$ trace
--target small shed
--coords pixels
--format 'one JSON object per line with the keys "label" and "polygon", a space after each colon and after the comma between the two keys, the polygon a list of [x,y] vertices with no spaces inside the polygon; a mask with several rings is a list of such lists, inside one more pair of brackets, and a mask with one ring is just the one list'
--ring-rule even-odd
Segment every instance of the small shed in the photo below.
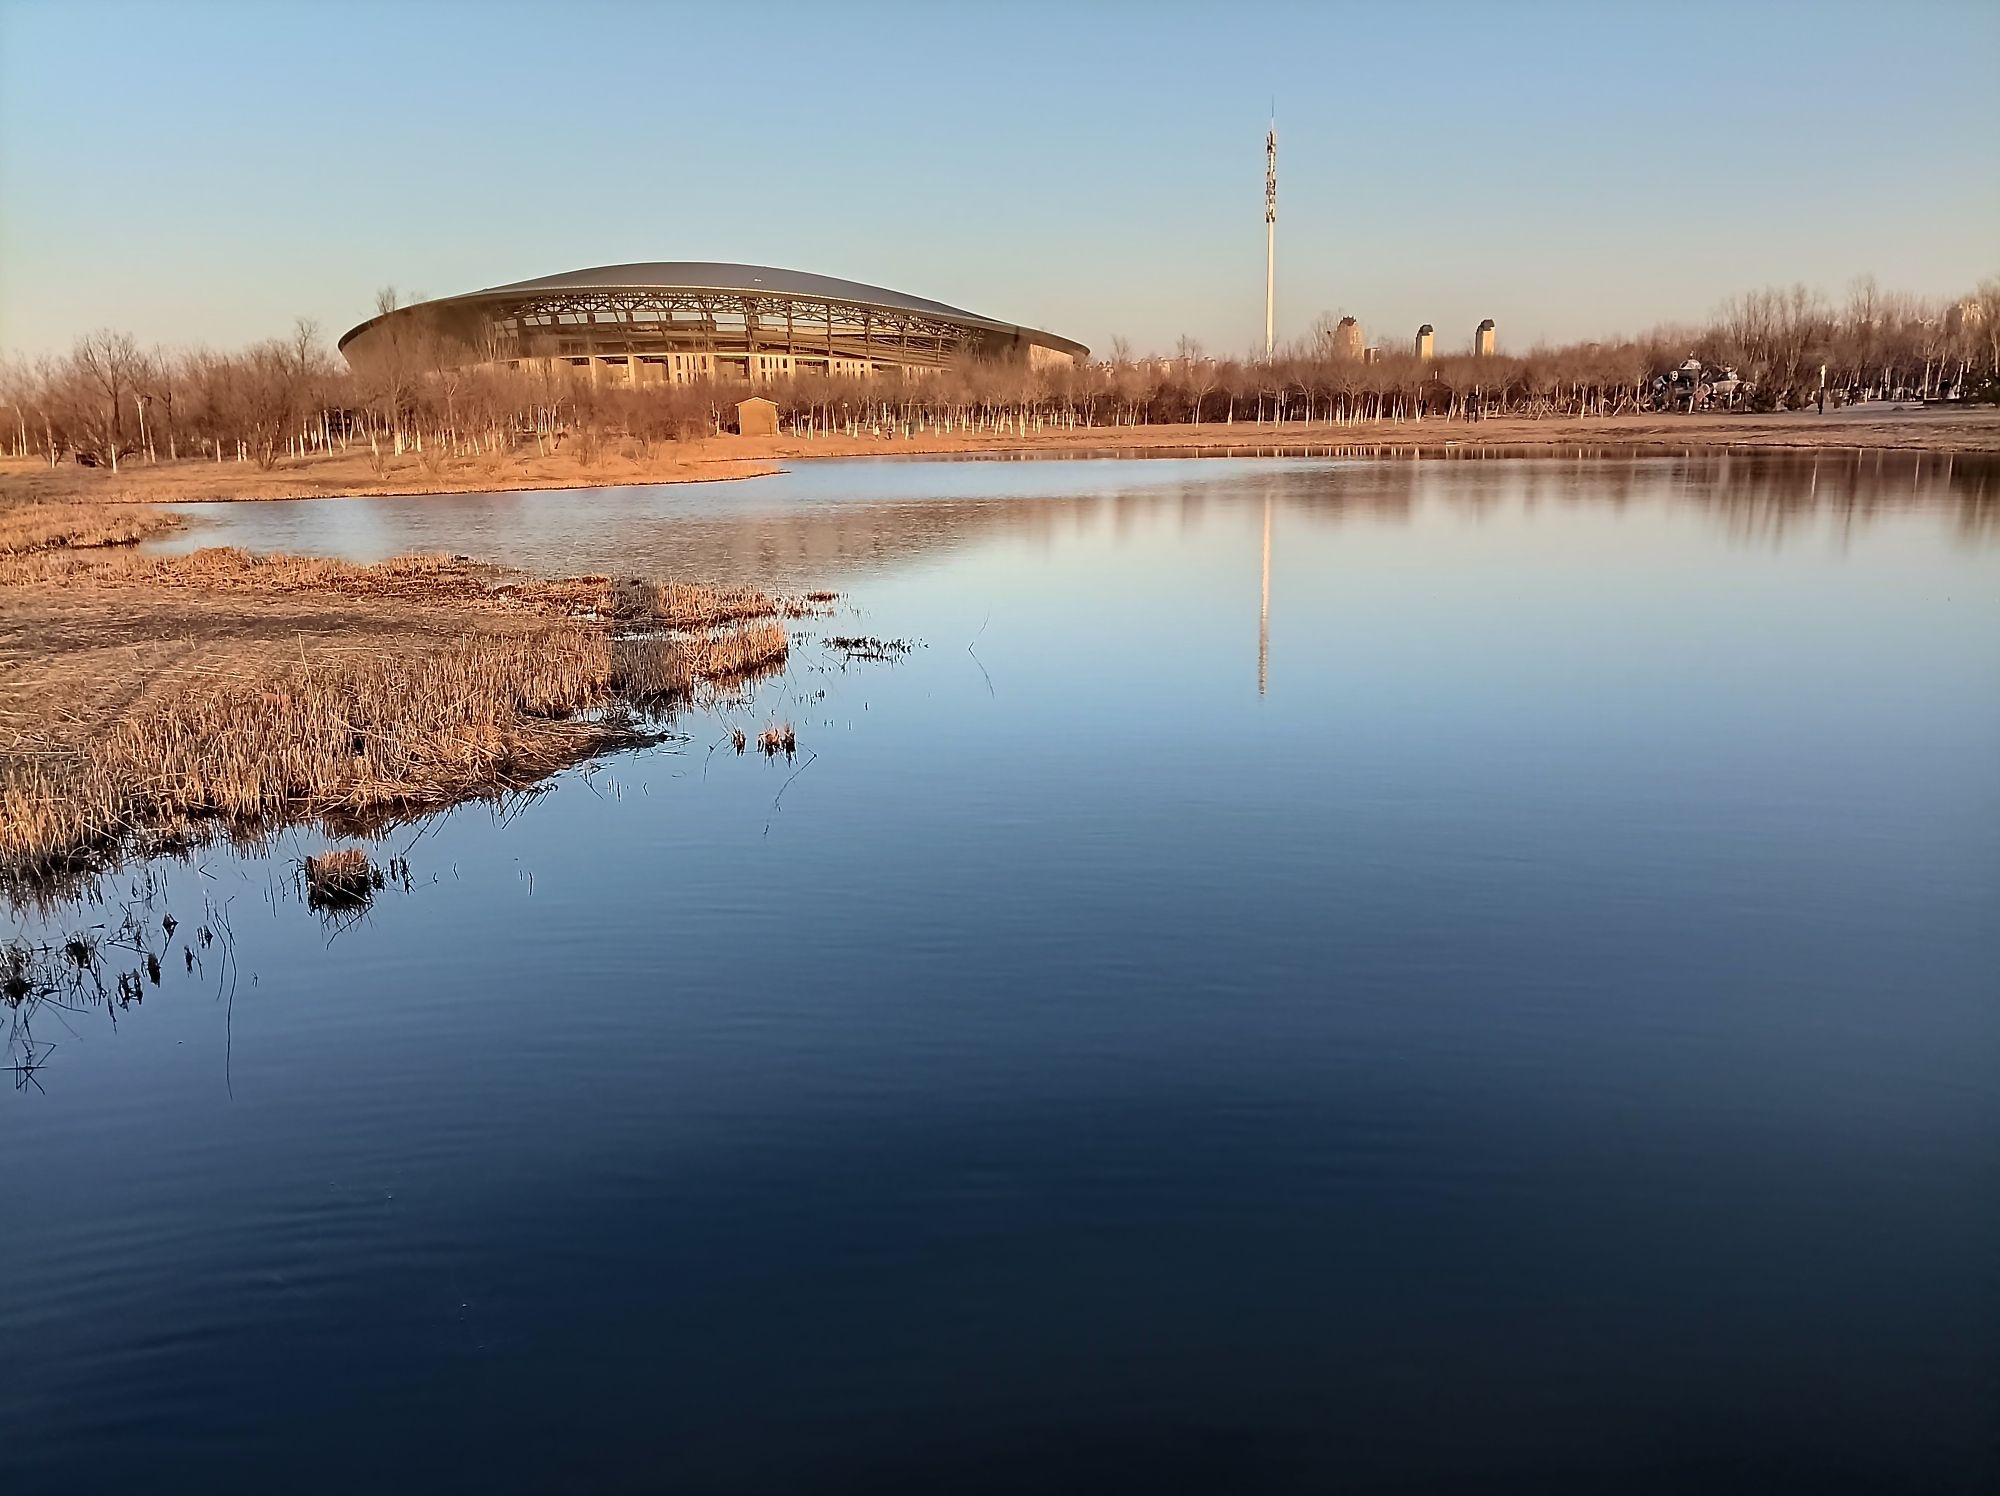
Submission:
{"label": "small shed", "polygon": [[742,436],[776,436],[778,432],[778,408],[775,402],[767,398],[754,396],[738,402],[736,406],[737,430]]}

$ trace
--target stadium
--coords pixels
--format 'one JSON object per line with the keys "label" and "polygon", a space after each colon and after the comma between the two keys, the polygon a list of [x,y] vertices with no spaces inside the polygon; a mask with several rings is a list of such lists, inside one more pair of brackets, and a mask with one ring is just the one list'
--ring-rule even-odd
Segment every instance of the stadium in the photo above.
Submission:
{"label": "stadium", "polygon": [[887,289],[793,270],[724,263],[664,262],[610,266],[571,272],[392,309],[355,327],[340,338],[339,349],[358,373],[396,365],[415,368],[496,366],[557,372],[566,367],[589,379],[643,385],[733,379],[757,385],[805,374],[864,377],[880,373],[920,375],[971,361],[1011,362],[1035,369],[1079,363],[1089,351],[1078,342]]}

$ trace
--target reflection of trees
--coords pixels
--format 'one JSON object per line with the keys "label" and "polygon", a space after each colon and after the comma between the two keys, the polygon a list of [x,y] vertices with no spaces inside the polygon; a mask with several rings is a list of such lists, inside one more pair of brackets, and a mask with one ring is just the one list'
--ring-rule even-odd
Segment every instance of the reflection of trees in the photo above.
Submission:
{"label": "reflection of trees", "polygon": [[[609,491],[601,504],[579,491],[426,499],[406,507],[338,499],[246,515],[240,534],[225,513],[205,543],[381,554],[448,547],[548,575],[643,573],[780,589],[851,585],[856,578],[1004,540],[1042,543],[1107,517],[1122,530],[1157,523],[1163,512],[1187,525],[1211,506],[1271,500],[1320,518],[1406,519],[1418,503],[1442,503],[1476,514],[1508,504],[1690,502],[1719,517],[1730,535],[1748,540],[1783,536],[1800,517],[1837,515],[1847,524],[1914,507],[1952,514],[1967,540],[1992,534],[2000,458],[1885,451],[1635,453],[1631,448],[1472,448],[1422,452],[1367,444],[1313,445],[1138,458],[1131,466],[1080,460],[1075,453],[894,460],[884,464],[880,495],[830,496],[765,478],[749,504],[731,495],[632,501],[631,491]],[[977,495],[923,494],[916,473],[939,464],[1032,467],[1010,495],[1004,478]],[[291,526],[300,511],[313,511],[308,534],[260,527],[272,519]],[[1087,456],[1133,456],[1110,448]]]}
{"label": "reflection of trees", "polygon": [[1605,505],[1620,509],[1643,503],[1691,504],[1716,519],[1733,542],[1779,542],[1804,524],[1834,521],[1846,529],[1891,515],[1921,513],[1949,516],[1962,542],[1989,543],[2000,526],[2000,459],[1891,451],[1790,453],[1693,453],[1672,458],[1580,449],[1572,455],[1552,458],[1545,449],[1520,452],[1480,449],[1445,453],[1370,453],[1371,460],[1337,470],[1307,469],[1274,488],[1289,510],[1332,522],[1351,515],[1379,520],[1408,519],[1419,504],[1440,504],[1468,514],[1487,513],[1508,504]]}
{"label": "reflection of trees", "polygon": [[2000,459],[1896,452],[1694,453],[1682,456],[1636,456],[1628,451],[1583,449],[1553,457],[1546,448],[1414,453],[1317,448],[1314,456],[1369,458],[1328,468],[1322,461],[1276,461],[1224,474],[1202,472],[1203,458],[1180,482],[1146,483],[1119,492],[1007,498],[830,502],[788,511],[650,520],[630,527],[619,538],[625,554],[666,573],[782,587],[824,583],[987,542],[1048,539],[1102,520],[1121,533],[1170,513],[1186,527],[1214,506],[1268,498],[1314,519],[1407,520],[1418,504],[1440,503],[1472,515],[1514,504],[1632,505],[1689,502],[1715,518],[1733,541],[1780,541],[1803,522],[1833,519],[1848,527],[1894,513],[1949,513],[1964,540],[1989,541],[2000,505]]}

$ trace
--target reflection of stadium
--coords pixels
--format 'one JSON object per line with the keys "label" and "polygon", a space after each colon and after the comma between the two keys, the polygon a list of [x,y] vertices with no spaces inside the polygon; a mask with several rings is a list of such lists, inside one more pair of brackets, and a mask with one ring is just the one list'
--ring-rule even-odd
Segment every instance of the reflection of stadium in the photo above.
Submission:
{"label": "reflection of stadium", "polygon": [[613,266],[567,273],[395,309],[361,324],[340,339],[340,349],[357,371],[392,364],[574,369],[590,378],[645,385],[731,377],[755,383],[807,374],[861,377],[886,372],[928,372],[968,360],[1016,362],[1034,368],[1073,364],[1089,352],[1080,343],[889,290],[802,272],[733,264],[673,262]]}

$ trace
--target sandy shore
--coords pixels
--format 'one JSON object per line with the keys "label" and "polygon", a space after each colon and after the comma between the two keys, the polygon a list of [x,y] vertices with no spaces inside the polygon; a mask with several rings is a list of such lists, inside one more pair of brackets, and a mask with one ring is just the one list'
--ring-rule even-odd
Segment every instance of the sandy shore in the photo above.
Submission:
{"label": "sandy shore", "polygon": [[1261,453],[1337,449],[1372,452],[1626,448],[1684,451],[1747,448],[1905,450],[1958,454],[2000,454],[2000,410],[1859,407],[1827,414],[1793,413],[1765,416],[1627,416],[1581,419],[1326,423],[1165,425],[987,433],[751,438],[723,436],[682,444],[652,455],[606,453],[585,464],[569,453],[423,464],[410,455],[378,468],[362,453],[316,456],[263,471],[253,465],[194,461],[129,464],[118,474],[20,459],[0,459],[0,500],[156,503],[458,493],[718,481],[766,475],[788,462],[826,457],[1031,453]]}

